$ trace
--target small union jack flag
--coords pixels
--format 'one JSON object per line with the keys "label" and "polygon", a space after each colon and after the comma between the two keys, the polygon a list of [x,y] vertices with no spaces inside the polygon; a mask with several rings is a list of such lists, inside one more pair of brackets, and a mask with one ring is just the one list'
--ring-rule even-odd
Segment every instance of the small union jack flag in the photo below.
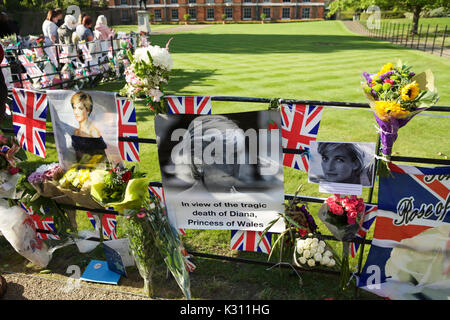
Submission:
{"label": "small union jack flag", "polygon": [[[113,214],[103,214],[102,223],[103,231],[103,235],[107,238],[111,240],[117,239],[117,220],[115,215]],[[97,221],[93,215],[92,213],[87,211],[87,215],[90,221],[94,228],[95,229],[97,229]],[[107,207],[108,210],[113,210],[113,208],[111,207]]]}
{"label": "small union jack flag", "polygon": [[193,96],[166,96],[169,107],[169,114],[211,114],[211,97]]}
{"label": "small union jack flag", "polygon": [[[20,201],[19,204],[20,206],[32,219],[37,230],[43,230],[54,232],[57,232],[56,227],[55,229],[54,221],[53,217],[50,217],[42,218],[37,214],[31,208],[27,207],[24,203]],[[42,239],[55,240],[60,240],[60,237],[54,234],[46,233],[42,233],[38,231],[37,232],[37,234],[38,238]]]}
{"label": "small union jack flag", "polygon": [[[379,208],[375,205],[365,204],[365,210],[363,218],[363,222],[361,227],[358,231],[356,235],[356,238],[361,239],[363,239],[373,223],[375,221],[378,209]],[[358,249],[360,245],[360,243],[358,243],[352,242],[350,246],[350,253],[353,258],[355,257]]]}
{"label": "small union jack flag", "polygon": [[45,145],[46,133],[46,127],[47,107],[48,103],[46,94],[39,93],[25,90],[16,89],[14,88],[12,92],[13,94],[13,113],[12,118],[14,131],[17,139],[21,147],[25,150],[44,158],[46,153]]}
{"label": "small union jack flag", "polygon": [[267,233],[261,238],[263,232],[257,231],[235,230],[231,230],[231,235],[230,248],[233,250],[249,251],[266,253],[270,253],[271,249],[271,243],[272,235],[271,233]]}
{"label": "small union jack flag", "polygon": [[33,77],[37,77],[42,75],[42,72],[37,66],[34,62],[29,60],[26,55],[19,55],[18,58],[22,65],[25,69],[28,75],[33,78]]}
{"label": "small union jack flag", "polygon": [[87,62],[92,61],[92,56],[88,48],[86,43],[79,43],[78,45],[82,52],[83,56],[83,57],[86,63]]}
{"label": "small union jack flag", "polygon": [[67,63],[71,62],[70,61],[68,58],[70,55],[71,48],[69,45],[63,44],[62,46],[61,44],[60,50],[61,50],[59,55],[60,59],[60,62],[64,64]]}
{"label": "small union jack flag", "polygon": [[[137,128],[135,108],[133,104],[130,100],[121,98],[117,98],[116,101],[118,113],[118,137],[138,137]],[[137,162],[141,161],[140,160],[139,155],[139,143],[136,141],[119,141],[118,145],[122,160]]]}
{"label": "small union jack flag", "polygon": [[[288,105],[286,104],[281,106],[282,134],[282,147],[292,149],[309,151],[310,141],[315,141],[317,136],[323,110],[323,106],[303,105]],[[307,172],[309,168],[309,159],[307,154],[293,154],[285,153],[283,156],[283,165]]]}

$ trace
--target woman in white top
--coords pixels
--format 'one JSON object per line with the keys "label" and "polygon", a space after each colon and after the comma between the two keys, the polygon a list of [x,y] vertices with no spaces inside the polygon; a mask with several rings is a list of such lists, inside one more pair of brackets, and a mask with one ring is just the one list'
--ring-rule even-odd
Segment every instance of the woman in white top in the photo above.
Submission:
{"label": "woman in white top", "polygon": [[44,21],[42,26],[43,34],[45,38],[47,46],[58,42],[58,27],[56,23],[58,21],[59,17],[57,13],[53,10],[49,10],[47,14],[46,20]]}

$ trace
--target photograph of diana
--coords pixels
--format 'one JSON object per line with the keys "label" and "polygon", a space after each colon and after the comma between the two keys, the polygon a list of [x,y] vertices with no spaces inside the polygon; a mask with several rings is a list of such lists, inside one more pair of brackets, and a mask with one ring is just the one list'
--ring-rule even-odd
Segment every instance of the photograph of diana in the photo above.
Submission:
{"label": "photograph of diana", "polygon": [[328,182],[335,183],[356,184],[365,187],[371,187],[373,183],[375,156],[375,143],[345,142],[333,142],[313,141],[310,146],[310,164],[308,178],[309,182],[314,183]]}
{"label": "photograph of diana", "polygon": [[66,169],[70,168],[74,165],[95,167],[106,162],[113,163],[122,163],[118,147],[117,111],[115,101],[115,93],[88,91],[53,90],[47,93],[55,136],[55,140],[60,164]]}
{"label": "photograph of diana", "polygon": [[[275,218],[276,210],[283,210],[284,192],[281,140],[281,130],[268,130],[270,121],[276,121],[281,128],[279,111],[259,111],[221,115],[156,115],[155,120],[155,132],[157,137],[158,151],[163,186],[170,219],[176,220],[178,228],[203,229],[228,229],[224,223],[232,215],[244,212],[245,205],[263,205],[258,208],[264,225],[266,219]],[[209,217],[210,221],[216,221],[212,227],[203,225],[192,207],[201,202],[208,208],[216,208],[210,213],[227,212],[222,218],[215,220],[219,216]],[[230,212],[229,208],[237,208]],[[249,224],[260,223],[254,221]]]}

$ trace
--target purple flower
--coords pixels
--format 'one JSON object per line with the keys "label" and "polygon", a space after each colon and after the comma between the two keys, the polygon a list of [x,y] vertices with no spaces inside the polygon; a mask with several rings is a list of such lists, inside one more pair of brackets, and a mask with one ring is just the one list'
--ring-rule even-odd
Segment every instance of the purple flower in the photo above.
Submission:
{"label": "purple flower", "polygon": [[415,76],[415,73],[414,72],[410,72],[409,75],[411,77]]}
{"label": "purple flower", "polygon": [[28,178],[28,182],[32,184],[34,184],[41,183],[43,180],[43,174],[39,172],[33,172]]}

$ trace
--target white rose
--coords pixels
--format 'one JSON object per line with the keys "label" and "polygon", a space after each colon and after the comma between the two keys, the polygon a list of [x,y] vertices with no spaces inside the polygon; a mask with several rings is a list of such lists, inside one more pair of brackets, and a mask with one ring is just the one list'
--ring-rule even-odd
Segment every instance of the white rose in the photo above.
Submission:
{"label": "white rose", "polygon": [[309,264],[307,265],[311,267],[315,266],[315,260],[314,259],[310,259],[306,262]]}
{"label": "white rose", "polygon": [[317,249],[315,248],[310,248],[309,250],[312,257],[317,251]]}
{"label": "white rose", "polygon": [[326,250],[324,254],[326,256],[331,257],[333,254],[328,250]]}
{"label": "white rose", "polygon": [[319,246],[318,247],[318,243],[314,242],[313,241],[310,245],[310,248],[314,248],[313,249],[317,250]]}
{"label": "white rose", "polygon": [[329,267],[333,267],[335,264],[335,260],[334,259],[330,259],[330,260],[327,266]]}
{"label": "white rose", "polygon": [[296,250],[297,252],[297,253],[301,255],[303,251],[303,248],[299,247],[298,246]]}
{"label": "white rose", "polygon": [[319,241],[319,246],[324,247],[325,249],[326,243],[322,240]]}
{"label": "white rose", "polygon": [[312,243],[318,244],[319,242],[318,238],[313,238],[312,241]]}
{"label": "white rose", "polygon": [[327,266],[329,264],[330,260],[331,259],[327,256],[323,256],[322,261],[321,259],[321,264]]}
{"label": "white rose", "polygon": [[300,264],[305,264],[306,262],[306,258],[304,257],[300,257],[298,260]]}
{"label": "white rose", "polygon": [[324,247],[320,246],[317,248],[317,252],[322,253],[320,254],[324,253],[325,249]]}
{"label": "white rose", "polygon": [[297,245],[297,249],[303,249],[305,244],[304,241],[305,240],[299,239],[297,241],[296,247]]}
{"label": "white rose", "polygon": [[303,253],[303,257],[308,258],[312,255],[311,254],[309,250],[304,250]]}
{"label": "white rose", "polygon": [[315,261],[320,262],[322,259],[322,255],[320,253],[316,253],[315,255],[314,253],[314,259]]}

